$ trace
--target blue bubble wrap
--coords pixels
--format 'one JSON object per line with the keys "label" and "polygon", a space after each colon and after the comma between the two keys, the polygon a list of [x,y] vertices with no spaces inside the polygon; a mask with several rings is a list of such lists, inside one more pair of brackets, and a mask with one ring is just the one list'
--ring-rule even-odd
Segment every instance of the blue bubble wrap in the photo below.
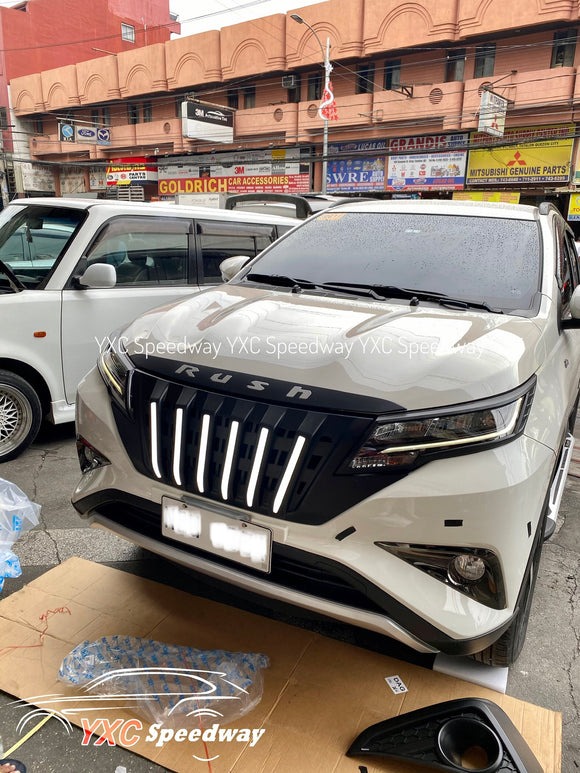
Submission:
{"label": "blue bubble wrap", "polygon": [[84,693],[96,696],[116,696],[136,714],[171,727],[199,727],[200,717],[214,717],[213,721],[225,724],[244,715],[260,702],[263,688],[262,670],[270,665],[268,659],[264,654],[252,654],[219,650],[202,650],[128,636],[117,635],[104,637],[94,642],[85,641],[73,649],[63,660],[58,675],[59,680],[65,684],[82,687]]}

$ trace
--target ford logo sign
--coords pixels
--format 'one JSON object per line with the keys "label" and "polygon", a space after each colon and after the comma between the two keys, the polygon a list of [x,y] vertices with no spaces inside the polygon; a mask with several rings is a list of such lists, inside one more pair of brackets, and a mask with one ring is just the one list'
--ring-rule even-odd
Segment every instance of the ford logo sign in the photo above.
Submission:
{"label": "ford logo sign", "polygon": [[77,130],[77,134],[83,137],[94,137],[95,135],[95,130],[91,129],[83,128]]}

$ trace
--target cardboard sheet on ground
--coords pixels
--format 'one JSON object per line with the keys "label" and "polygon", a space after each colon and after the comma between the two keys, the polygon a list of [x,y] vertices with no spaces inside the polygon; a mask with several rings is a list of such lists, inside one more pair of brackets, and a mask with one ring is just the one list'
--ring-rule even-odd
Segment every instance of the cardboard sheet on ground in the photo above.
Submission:
{"label": "cardboard sheet on ground", "polygon": [[[304,630],[200,598],[133,575],[74,557],[0,602],[0,688],[10,695],[23,699],[55,693],[77,695],[56,680],[61,659],[80,642],[120,633],[198,648],[266,653],[272,665],[265,672],[264,697],[257,708],[226,727],[266,730],[255,745],[237,741],[208,742],[172,741],[160,748],[145,740],[150,721],[143,720],[144,730],[131,750],[174,772],[253,773],[357,773],[362,763],[370,772],[411,773],[417,766],[367,758],[356,760],[345,757],[345,752],[358,733],[375,722],[441,701],[464,697],[482,697],[495,701],[505,710],[534,752],[546,773],[559,773],[561,754],[561,715],[483,688]],[[409,691],[395,695],[385,680],[397,675]],[[107,710],[108,719],[136,717],[130,710]],[[63,746],[80,743],[80,733],[67,738],[63,727]],[[215,758],[210,764],[194,759],[207,756]],[[82,724],[77,716],[73,724]]]}

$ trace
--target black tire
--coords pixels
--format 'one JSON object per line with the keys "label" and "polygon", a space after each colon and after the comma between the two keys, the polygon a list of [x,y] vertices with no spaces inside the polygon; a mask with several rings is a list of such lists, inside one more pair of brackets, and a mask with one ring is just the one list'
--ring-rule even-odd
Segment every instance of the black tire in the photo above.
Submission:
{"label": "black tire", "polygon": [[36,437],[42,420],[42,408],[40,400],[34,388],[24,379],[18,375],[4,370],[0,370],[0,463],[13,459],[22,453]]}
{"label": "black tire", "polygon": [[532,600],[539,567],[543,543],[543,539],[539,538],[537,542],[532,559],[528,567],[519,598],[518,611],[515,618],[509,627],[498,640],[484,650],[474,654],[470,657],[477,661],[491,666],[508,667],[516,661],[522,650],[527,630]]}

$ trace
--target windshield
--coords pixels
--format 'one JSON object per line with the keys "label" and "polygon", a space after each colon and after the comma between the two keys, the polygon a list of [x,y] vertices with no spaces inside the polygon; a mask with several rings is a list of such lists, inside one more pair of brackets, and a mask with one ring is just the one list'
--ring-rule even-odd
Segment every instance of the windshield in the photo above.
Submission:
{"label": "windshield", "polygon": [[283,276],[317,284],[332,284],[390,286],[443,294],[455,299],[470,301],[483,301],[491,307],[507,311],[526,311],[533,307],[540,280],[540,254],[539,227],[536,221],[423,213],[363,213],[328,211],[297,228],[292,234],[274,244],[235,281],[252,281],[243,279],[248,273]]}
{"label": "windshield", "polygon": [[[0,214],[0,261],[10,269],[25,289],[39,289],[64,252],[77,228],[85,216],[85,211],[80,209],[38,205],[24,205],[12,204]],[[4,291],[10,286],[9,278],[0,266],[0,290]]]}

